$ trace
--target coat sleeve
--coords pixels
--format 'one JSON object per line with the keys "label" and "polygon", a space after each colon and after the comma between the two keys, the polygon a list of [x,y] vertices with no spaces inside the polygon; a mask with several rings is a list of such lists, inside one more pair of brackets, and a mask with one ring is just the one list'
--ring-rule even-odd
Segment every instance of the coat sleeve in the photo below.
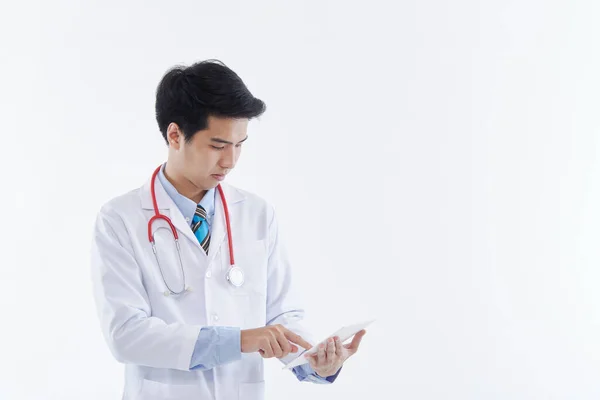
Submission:
{"label": "coat sleeve", "polygon": [[148,298],[143,283],[140,267],[134,257],[126,227],[118,215],[101,210],[94,226],[91,250],[91,268],[94,299],[101,326],[102,333],[114,357],[120,362],[159,368],[168,368],[189,371],[191,358],[201,327],[177,323],[168,324],[156,317],[152,317]]}
{"label": "coat sleeve", "polygon": [[[301,304],[301,297],[293,280],[293,273],[287,253],[279,232],[278,223],[274,210],[270,207],[269,216],[268,240],[267,295],[267,325],[281,324],[302,337],[312,345],[316,344],[313,338],[302,322],[304,318],[305,312]],[[298,380],[319,383],[330,383],[334,381],[338,374],[328,379],[316,375],[310,365],[306,364],[292,369]],[[298,346],[299,350],[280,359],[281,363],[286,364],[298,356],[304,349]]]}

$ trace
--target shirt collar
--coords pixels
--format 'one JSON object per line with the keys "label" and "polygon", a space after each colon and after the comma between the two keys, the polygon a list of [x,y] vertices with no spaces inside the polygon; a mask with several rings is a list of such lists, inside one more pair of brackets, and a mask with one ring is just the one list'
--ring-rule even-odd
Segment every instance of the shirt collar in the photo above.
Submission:
{"label": "shirt collar", "polygon": [[[186,219],[187,222],[191,224],[192,219],[196,210],[196,203],[190,199],[180,194],[177,190],[166,178],[164,174],[165,162],[162,166],[159,172],[158,177],[163,187],[169,196]],[[199,204],[206,210],[209,224],[214,214],[215,202],[215,194],[216,190],[212,188],[205,194]]]}

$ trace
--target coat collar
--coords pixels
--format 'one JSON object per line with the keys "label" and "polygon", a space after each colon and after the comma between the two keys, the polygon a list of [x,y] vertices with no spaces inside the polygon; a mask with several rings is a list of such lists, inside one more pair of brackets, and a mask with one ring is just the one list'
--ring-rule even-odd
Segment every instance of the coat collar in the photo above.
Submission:
{"label": "coat collar", "polygon": [[[201,249],[200,244],[180,211],[166,191],[157,177],[154,185],[157,204],[159,211],[166,214],[171,220],[176,229],[190,240],[196,246]],[[225,240],[226,232],[226,223],[224,213],[224,209],[220,195],[217,195],[215,201],[215,212],[211,229],[211,242],[209,250],[209,261],[211,263],[216,254],[218,249]],[[232,212],[233,205],[243,202],[246,198],[245,194],[238,189],[226,183],[222,183],[221,185],[230,213]],[[154,210],[151,192],[151,177],[140,189],[140,198],[142,209],[147,210]]]}
{"label": "coat collar", "polygon": [[[161,210],[167,210],[177,208],[175,204],[170,197],[158,179],[156,179],[155,185],[155,189],[158,208]],[[228,206],[245,200],[246,196],[238,189],[226,183],[221,184]],[[150,179],[141,187],[140,194],[141,205],[143,209],[150,210],[154,210],[151,192],[151,179]]]}

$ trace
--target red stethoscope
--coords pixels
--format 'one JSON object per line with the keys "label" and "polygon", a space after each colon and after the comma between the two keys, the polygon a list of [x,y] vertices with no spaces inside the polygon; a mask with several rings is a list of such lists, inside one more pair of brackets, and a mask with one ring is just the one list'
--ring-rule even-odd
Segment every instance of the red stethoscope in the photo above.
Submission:
{"label": "red stethoscope", "polygon": [[[155,215],[148,221],[148,238],[151,244],[163,281],[168,290],[164,292],[164,296],[177,295],[192,289],[186,286],[185,275],[181,255],[178,234],[175,227],[169,218],[159,212],[155,191],[155,182],[158,174],[162,166],[159,166],[153,173],[151,181],[151,194]],[[177,292],[172,290],[166,282],[160,262],[157,255],[156,246],[152,229],[152,222],[161,219],[167,222],[173,235],[177,250],[180,268],[183,279],[182,290]],[[243,272],[239,267],[235,266],[234,256],[228,207],[221,185],[217,186],[223,207],[226,223],[228,238],[228,242],[230,262],[230,266],[227,272],[226,278],[229,283],[236,287],[240,287],[244,282],[244,276]]]}

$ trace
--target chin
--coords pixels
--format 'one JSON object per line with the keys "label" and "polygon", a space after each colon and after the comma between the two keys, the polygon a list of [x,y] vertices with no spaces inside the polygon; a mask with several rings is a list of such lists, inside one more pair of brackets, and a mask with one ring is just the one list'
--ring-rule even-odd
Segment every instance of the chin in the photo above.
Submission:
{"label": "chin", "polygon": [[216,188],[220,182],[211,177],[205,181],[204,181],[202,186],[204,189],[205,190],[210,190]]}

